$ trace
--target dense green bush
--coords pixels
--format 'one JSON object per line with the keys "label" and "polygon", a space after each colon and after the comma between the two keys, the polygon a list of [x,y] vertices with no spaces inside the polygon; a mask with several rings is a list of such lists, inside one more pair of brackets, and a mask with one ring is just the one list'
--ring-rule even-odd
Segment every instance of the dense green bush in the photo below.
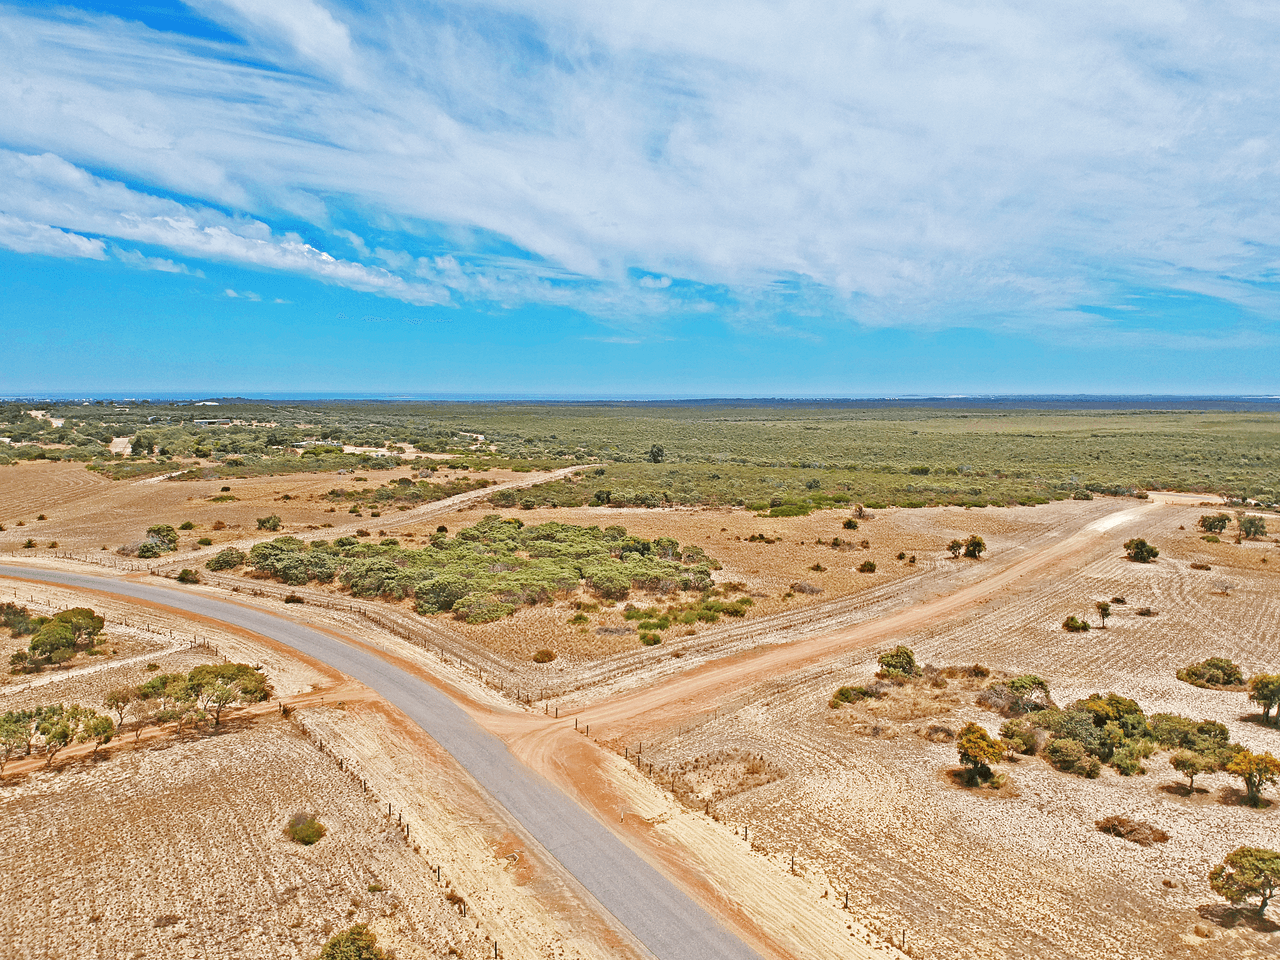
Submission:
{"label": "dense green bush", "polygon": [[1179,669],[1176,673],[1178,679],[1193,685],[1206,688],[1243,687],[1245,682],[1241,668],[1229,659],[1221,657],[1210,657],[1203,661]]}
{"label": "dense green bush", "polygon": [[913,651],[904,645],[899,645],[893,649],[882,654],[877,659],[882,672],[887,676],[893,676],[912,677],[921,675],[921,671],[916,662]]}
{"label": "dense green bush", "polygon": [[1073,615],[1065,619],[1062,625],[1063,629],[1069,632],[1076,633],[1089,631],[1090,627],[1088,622],[1080,619]]}
{"label": "dense green bush", "polygon": [[1197,523],[1204,532],[1214,534],[1220,534],[1224,532],[1231,519],[1229,515],[1225,513],[1221,513],[1214,515],[1202,515]]}
{"label": "dense green bush", "polygon": [[1070,738],[1055,738],[1046,747],[1044,753],[1049,762],[1059,770],[1092,779],[1098,777],[1101,772],[1101,762],[1087,751],[1086,747],[1078,741]]}
{"label": "dense green bush", "polygon": [[177,550],[179,538],[177,532],[170,524],[158,524],[147,528],[147,541],[156,546],[160,552],[172,552]]}
{"label": "dense green bush", "polygon": [[244,552],[234,547],[227,547],[205,563],[206,568],[213,572],[232,569],[247,562],[248,558]]}
{"label": "dense green bush", "polygon": [[1159,550],[1141,538],[1133,538],[1125,542],[1124,548],[1129,559],[1139,563],[1150,563],[1159,555]]}
{"label": "dense green bush", "polygon": [[334,935],[322,948],[317,960],[386,960],[386,955],[377,945],[376,935],[364,924],[357,924],[346,930]]}

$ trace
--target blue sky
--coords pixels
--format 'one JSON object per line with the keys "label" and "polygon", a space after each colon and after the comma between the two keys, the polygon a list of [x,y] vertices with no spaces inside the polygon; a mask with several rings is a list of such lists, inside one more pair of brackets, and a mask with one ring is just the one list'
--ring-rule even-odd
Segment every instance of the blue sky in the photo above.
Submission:
{"label": "blue sky", "polygon": [[975,393],[1277,393],[1280,328],[1280,11],[1257,3],[796,2],[535,2],[341,4],[327,0],[157,0],[135,4],[0,2],[0,327],[8,350],[0,394],[142,392],[594,396],[844,396]]}

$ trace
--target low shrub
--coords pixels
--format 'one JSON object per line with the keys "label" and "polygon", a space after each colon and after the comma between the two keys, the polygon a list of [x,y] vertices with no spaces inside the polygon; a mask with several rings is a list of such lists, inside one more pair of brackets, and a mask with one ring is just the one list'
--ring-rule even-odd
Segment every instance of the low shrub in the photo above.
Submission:
{"label": "low shrub", "polygon": [[185,584],[196,584],[200,583],[200,578],[197,571],[187,568],[183,568],[178,574],[176,578],[178,582]]}
{"label": "low shrub", "polygon": [[1089,753],[1080,741],[1068,738],[1054,738],[1043,751],[1046,758],[1056,769],[1091,779],[1096,778],[1100,775],[1102,766],[1101,761]]}
{"label": "low shrub", "polygon": [[313,814],[305,813],[295,813],[290,819],[284,830],[285,834],[293,841],[304,845],[311,845],[317,842],[326,835],[327,829]]}
{"label": "low shrub", "polygon": [[1038,750],[1044,734],[1028,721],[1024,719],[1015,718],[1007,721],[1000,727],[1000,736],[1019,753],[1025,755],[1034,755]]}
{"label": "low shrub", "polygon": [[207,537],[201,537],[196,541],[199,546],[211,546],[213,542],[211,538]]}
{"label": "low shrub", "polygon": [[1204,571],[1208,571],[1212,569],[1208,563],[1198,562],[1194,562],[1190,564],[1190,568],[1194,570]]}
{"label": "low shrub", "polygon": [[858,566],[858,572],[863,573],[872,573],[876,572],[876,565],[874,561],[868,560]]}
{"label": "low shrub", "polygon": [[837,689],[828,705],[833,709],[839,708],[842,704],[854,704],[866,699],[881,699],[884,695],[884,691],[878,686],[843,686]]}
{"label": "low shrub", "polygon": [[1061,627],[1068,632],[1074,633],[1085,632],[1090,629],[1090,624],[1072,615],[1065,619]]}
{"label": "low shrub", "polygon": [[193,521],[188,520],[182,523],[178,528],[179,530],[184,531],[188,531],[194,529],[195,525]]}
{"label": "low shrub", "polygon": [[376,935],[363,924],[357,924],[345,931],[336,934],[325,943],[316,960],[386,960],[386,954],[377,945]]}
{"label": "low shrub", "polygon": [[532,658],[533,662],[541,664],[552,662],[556,659],[556,655],[554,651],[547,649],[540,649],[534,653]]}

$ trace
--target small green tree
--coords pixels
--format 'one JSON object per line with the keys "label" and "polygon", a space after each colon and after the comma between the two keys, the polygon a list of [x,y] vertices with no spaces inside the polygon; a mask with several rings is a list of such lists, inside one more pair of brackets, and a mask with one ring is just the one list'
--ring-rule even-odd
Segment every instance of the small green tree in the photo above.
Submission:
{"label": "small green tree", "polygon": [[1239,778],[1244,782],[1246,792],[1245,803],[1252,806],[1262,806],[1262,788],[1268,785],[1274,785],[1280,777],[1280,761],[1268,752],[1256,754],[1246,749],[1236,754],[1226,765],[1226,771]]}
{"label": "small green tree", "polygon": [[1210,872],[1209,880],[1212,891],[1236,906],[1255,897],[1260,899],[1259,914],[1264,914],[1270,900],[1280,888],[1280,852],[1263,848],[1239,847]]}
{"label": "small green tree", "polygon": [[8,762],[30,743],[29,723],[24,723],[17,714],[10,712],[0,718],[0,774]]}
{"label": "small green tree", "polygon": [[1170,762],[1174,769],[1189,780],[1189,791],[1194,792],[1194,780],[1197,775],[1214,772],[1219,769],[1219,763],[1216,759],[1183,748],[1173,755]]}
{"label": "small green tree", "polygon": [[1202,530],[1207,533],[1218,534],[1224,532],[1231,518],[1227,513],[1220,513],[1215,515],[1205,515],[1201,516],[1198,523]]}
{"label": "small green tree", "polygon": [[975,534],[969,536],[964,543],[964,557],[974,559],[980,559],[981,554],[987,549],[984,540],[979,536]]}
{"label": "small green tree", "polygon": [[116,728],[113,722],[109,717],[90,711],[88,716],[83,721],[77,738],[82,741],[91,740],[95,743],[92,755],[96,757],[98,749],[110,741],[114,735]]}
{"label": "small green tree", "polygon": [[[1268,720],[1272,710],[1280,705],[1280,674],[1257,674],[1249,680],[1249,699],[1262,707],[1264,723]],[[1280,709],[1277,709],[1276,720],[1280,724]]]}
{"label": "small green tree", "polygon": [[960,761],[968,768],[966,779],[970,785],[975,785],[979,778],[990,775],[990,764],[995,763],[1003,758],[1005,750],[1002,744],[992,738],[982,726],[974,722],[970,722],[960,731],[957,743]]}
{"label": "small green tree", "polygon": [[359,924],[333,936],[322,948],[317,960],[386,960],[386,954],[377,945],[376,935],[364,924]]}
{"label": "small green tree", "polygon": [[123,726],[125,721],[125,715],[138,700],[138,688],[134,685],[110,689],[104,697],[103,702],[108,708],[116,712],[117,716],[117,726]]}
{"label": "small green tree", "polygon": [[1257,539],[1265,536],[1267,531],[1265,519],[1261,517],[1245,515],[1241,514],[1237,519],[1239,533],[1243,539]]}
{"label": "small green tree", "polygon": [[661,463],[665,460],[665,455],[663,446],[659,444],[653,444],[650,449],[648,459],[653,463]]}
{"label": "small green tree", "polygon": [[1134,562],[1143,563],[1152,562],[1159,554],[1159,550],[1141,538],[1133,538],[1125,542],[1124,548],[1129,559]]}
{"label": "small green tree", "polygon": [[948,551],[950,552],[953,558],[958,558],[960,554],[965,548],[965,542],[959,539],[953,539],[947,546]]}
{"label": "small green tree", "polygon": [[1107,601],[1097,601],[1094,605],[1101,619],[1101,628],[1106,629],[1106,621],[1111,614],[1111,604]]}

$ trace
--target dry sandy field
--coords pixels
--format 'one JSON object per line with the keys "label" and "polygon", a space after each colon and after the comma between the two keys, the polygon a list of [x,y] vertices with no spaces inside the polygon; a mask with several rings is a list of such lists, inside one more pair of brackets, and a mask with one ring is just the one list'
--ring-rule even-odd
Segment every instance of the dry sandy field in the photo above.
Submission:
{"label": "dry sandy field", "polygon": [[[569,624],[584,596],[566,597],[483,627],[415,616],[407,605],[350,600],[331,588],[298,590],[307,603],[285,606],[269,584],[237,577],[238,600],[309,621],[381,649],[456,695],[530,765],[559,783],[769,957],[844,955],[857,950],[946,958],[1261,957],[1280,955],[1280,925],[1228,907],[1208,889],[1208,870],[1237,845],[1280,846],[1280,800],[1259,811],[1239,804],[1238,782],[1220,773],[1197,778],[1194,794],[1158,752],[1138,776],[1071,777],[1033,756],[997,765],[1004,786],[968,788],[957,777],[956,731],[971,719],[996,734],[1003,718],[979,705],[974,682],[905,686],[883,700],[832,709],[835,688],[871,681],[879,652],[903,642],[922,663],[1043,676],[1058,704],[1108,690],[1136,699],[1144,710],[1218,720],[1246,747],[1280,754],[1280,729],[1261,725],[1245,695],[1198,689],[1175,679],[1176,668],[1211,655],[1231,657],[1248,673],[1280,671],[1280,549],[1270,541],[1205,543],[1194,522],[1219,508],[1195,497],[1154,494],[1150,502],[1107,498],[1018,508],[886,510],[860,524],[847,551],[816,543],[845,535],[838,512],[769,520],[738,510],[497,510],[470,498],[359,521],[400,537],[462,527],[487,513],[606,526],[698,544],[723,565],[715,579],[754,599],[748,616],[641,646],[616,605],[590,611],[587,625]],[[440,750],[367,692],[256,641],[97,596],[79,599],[107,614],[112,655],[31,687],[29,677],[0,684],[0,707],[81,697],[145,674],[146,663],[202,663],[182,642],[205,640],[232,658],[262,663],[295,714],[246,716],[225,732],[126,744],[0,779],[6,901],[25,904],[0,927],[0,946],[44,956],[314,956],[327,931],[366,919],[399,956],[488,955],[496,938],[507,956],[618,956],[629,950],[485,802]],[[328,523],[327,538],[356,527],[321,498],[333,476],[176,483],[106,481],[76,465],[32,463],[0,470],[0,557],[95,572],[76,559],[140,539],[149,523],[195,521],[177,559],[195,566],[194,539],[223,519],[215,544],[254,542],[254,517],[277,512],[291,534]],[[300,848],[281,836],[282,821],[301,804],[334,828],[316,847]],[[1097,831],[1096,821],[1116,814],[1152,824],[1170,837],[1147,848]],[[952,559],[945,544],[976,532],[989,547],[982,561]],[[43,613],[75,599],[20,584],[15,593]],[[1155,564],[1129,563],[1121,544],[1138,535],[1161,548]],[[431,640],[408,643],[359,611],[366,606]],[[1093,603],[1124,596],[1102,630]],[[1068,614],[1094,622],[1088,634],[1062,631]],[[237,768],[272,771],[228,787]],[[232,485],[237,501],[210,503],[222,485]],[[529,661],[544,646],[559,654],[549,665]],[[32,835],[54,856],[25,853]],[[229,597],[222,580],[195,589]],[[16,590],[0,580],[0,602]]]}

